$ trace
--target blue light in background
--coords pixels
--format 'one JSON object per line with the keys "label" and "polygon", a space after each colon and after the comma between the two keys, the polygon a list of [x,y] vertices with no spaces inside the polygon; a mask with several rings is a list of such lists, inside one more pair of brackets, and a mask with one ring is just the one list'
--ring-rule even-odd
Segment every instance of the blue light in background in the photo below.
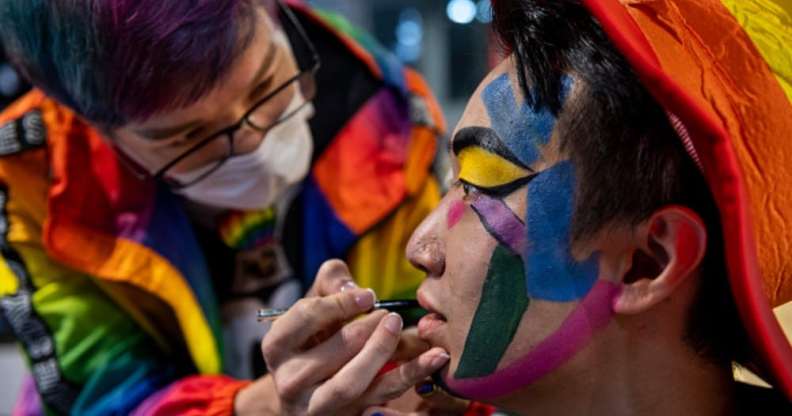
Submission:
{"label": "blue light in background", "polygon": [[490,0],[479,0],[477,7],[477,11],[476,18],[479,22],[487,24],[492,21],[492,11],[491,4]]}
{"label": "blue light in background", "polygon": [[423,30],[423,20],[419,11],[414,8],[407,8],[400,13],[395,32],[396,38],[396,45],[394,49],[397,56],[404,62],[410,63],[416,61],[420,58],[422,50]]}
{"label": "blue light in background", "polygon": [[454,22],[460,24],[469,24],[475,19],[478,12],[476,4],[471,0],[450,0],[447,5],[446,11],[449,19]]}

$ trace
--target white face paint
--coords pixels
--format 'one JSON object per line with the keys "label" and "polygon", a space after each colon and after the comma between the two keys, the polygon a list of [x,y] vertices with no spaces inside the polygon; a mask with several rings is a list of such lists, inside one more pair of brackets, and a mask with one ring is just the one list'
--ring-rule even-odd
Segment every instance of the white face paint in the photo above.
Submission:
{"label": "white face paint", "polygon": [[[195,202],[213,207],[243,210],[255,210],[269,207],[285,194],[290,187],[303,179],[308,172],[313,150],[313,138],[307,121],[313,114],[313,107],[309,104],[303,106],[304,100],[300,94],[295,94],[284,115],[301,108],[292,117],[269,130],[261,144],[252,152],[230,158],[218,169],[207,177],[193,185],[176,192]],[[206,167],[181,174],[171,175],[174,179],[185,182],[202,174],[208,168]]]}

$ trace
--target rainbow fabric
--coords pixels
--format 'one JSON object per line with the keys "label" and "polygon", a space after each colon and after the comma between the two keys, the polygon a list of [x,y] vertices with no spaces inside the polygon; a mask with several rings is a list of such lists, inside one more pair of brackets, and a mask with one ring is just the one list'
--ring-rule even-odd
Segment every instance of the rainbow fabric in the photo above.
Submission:
{"label": "rainbow fabric", "polygon": [[275,208],[269,208],[261,211],[245,212],[234,212],[226,216],[221,222],[218,227],[218,231],[222,239],[226,245],[237,250],[244,250],[273,242],[277,217]]}
{"label": "rainbow fabric", "polygon": [[789,237],[792,233],[792,143],[789,139],[792,123],[792,2],[785,0],[671,0],[645,1],[614,0],[583,0],[585,4],[658,102],[666,109],[693,159],[698,162],[720,211],[725,257],[731,286],[741,316],[763,367],[758,369],[792,400],[792,349],[770,307],[792,301],[792,258],[789,254]]}
{"label": "rainbow fabric", "polygon": [[[0,114],[0,127],[22,133],[20,151],[0,157],[0,245],[4,261],[0,261],[0,309],[9,320],[27,355],[39,394],[49,412],[93,415],[137,412],[141,414],[231,414],[234,394],[248,382],[217,375],[223,372],[220,318],[206,261],[178,197],[154,183],[139,181],[124,169],[98,132],[39,91],[33,91]],[[429,173],[437,135],[444,128],[439,108],[420,77],[397,62],[369,40],[335,18],[323,17],[302,6],[294,6],[299,16],[335,35],[383,85],[345,124],[316,161],[302,191],[304,258],[302,276],[312,276],[321,262],[330,257],[347,258],[360,280],[385,293],[409,293],[421,280],[421,273],[407,265],[402,249],[413,228],[440,200],[436,182]],[[275,211],[233,215],[224,222],[220,235],[232,247],[244,248],[270,237]],[[415,122],[411,105],[417,100],[423,104],[424,117]]]}

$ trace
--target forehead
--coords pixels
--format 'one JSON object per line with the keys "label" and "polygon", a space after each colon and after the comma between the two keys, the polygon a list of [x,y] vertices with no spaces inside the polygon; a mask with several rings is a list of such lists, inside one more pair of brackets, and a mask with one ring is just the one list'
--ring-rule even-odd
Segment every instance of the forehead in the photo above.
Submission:
{"label": "forehead", "polygon": [[[455,133],[452,148],[457,149],[456,140],[469,131],[468,127],[479,126],[517,158],[517,162],[525,167],[530,167],[543,160],[543,156],[552,146],[546,146],[550,143],[556,129],[556,116],[545,106],[535,106],[536,97],[532,89],[527,92],[531,95],[528,100],[519,85],[513,60],[509,57],[496,66],[483,80],[471,98]],[[562,103],[568,95],[572,84],[571,78],[564,76],[560,93]]]}
{"label": "forehead", "polygon": [[456,128],[457,132],[460,128],[473,125],[482,126],[490,126],[491,122],[483,97],[484,90],[494,81],[499,78],[504,76],[508,77],[509,85],[516,94],[516,99],[522,102],[524,97],[518,86],[515,67],[511,55],[502,61],[487,74],[479,84],[468,102],[464,112]]}

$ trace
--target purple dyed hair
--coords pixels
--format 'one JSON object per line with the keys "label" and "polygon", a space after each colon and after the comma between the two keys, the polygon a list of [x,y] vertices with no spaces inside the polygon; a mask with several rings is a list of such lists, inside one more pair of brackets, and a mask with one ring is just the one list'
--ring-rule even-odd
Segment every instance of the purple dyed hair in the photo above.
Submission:
{"label": "purple dyed hair", "polygon": [[217,85],[252,38],[256,19],[255,8],[267,0],[0,0],[0,38],[13,60],[34,84],[90,121],[106,128],[119,126],[133,120],[139,121],[161,112],[184,107],[196,101]]}

